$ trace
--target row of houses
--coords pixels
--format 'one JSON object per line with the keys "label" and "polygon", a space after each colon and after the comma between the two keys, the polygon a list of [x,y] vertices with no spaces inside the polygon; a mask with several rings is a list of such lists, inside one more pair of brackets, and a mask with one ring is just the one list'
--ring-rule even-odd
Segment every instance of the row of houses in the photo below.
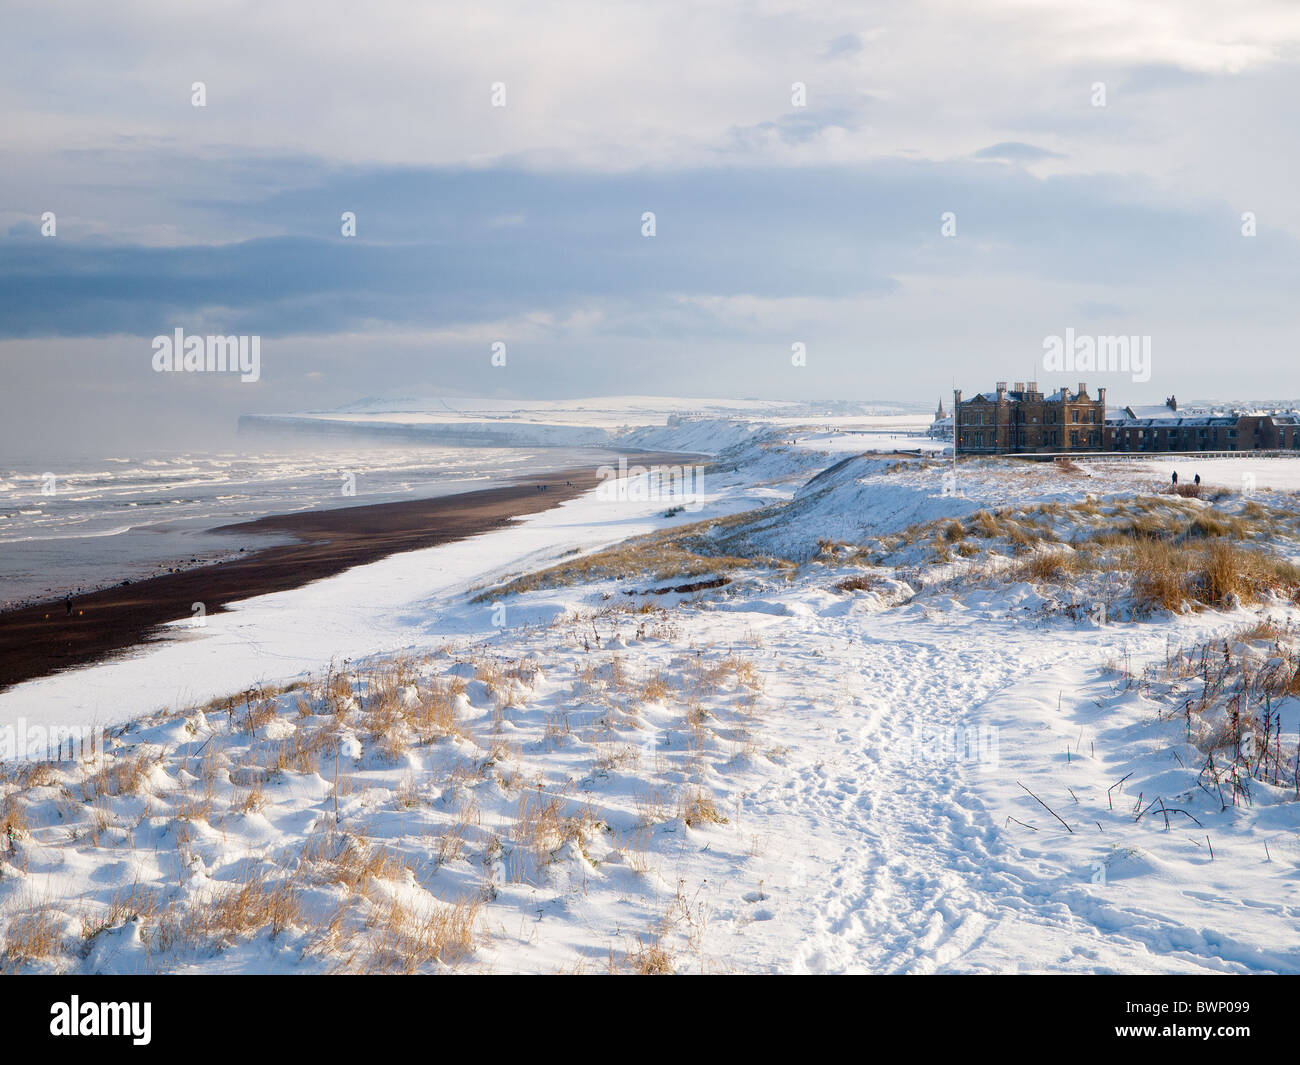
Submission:
{"label": "row of houses", "polygon": [[1162,406],[1126,407],[1108,413],[1105,388],[1098,388],[1094,397],[1082,381],[1075,390],[1063,387],[1047,394],[1039,390],[1036,382],[997,383],[995,389],[963,400],[961,391],[955,391],[952,427],[947,433],[939,422],[944,414],[941,402],[931,434],[951,438],[955,433],[958,452],[970,454],[1019,454],[1076,452],[1114,452],[1123,453],[1213,451],[1300,450],[1300,414],[1296,412],[1180,411],[1173,395]]}

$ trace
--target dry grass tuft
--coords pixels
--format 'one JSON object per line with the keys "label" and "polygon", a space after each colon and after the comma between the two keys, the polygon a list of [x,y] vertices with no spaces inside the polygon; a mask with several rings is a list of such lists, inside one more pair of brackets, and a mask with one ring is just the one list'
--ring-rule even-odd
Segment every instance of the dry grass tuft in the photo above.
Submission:
{"label": "dry grass tuft", "polygon": [[1261,551],[1240,547],[1226,540],[1217,540],[1198,550],[1159,540],[1136,542],[1129,548],[1126,563],[1134,575],[1134,591],[1140,609],[1177,611],[1188,601],[1219,607],[1253,603],[1270,594],[1295,599],[1300,593],[1300,567]]}
{"label": "dry grass tuft", "polygon": [[28,835],[28,825],[24,809],[19,803],[18,794],[9,794],[0,801],[0,837],[6,849],[12,854],[16,848],[16,840]]}
{"label": "dry grass tuft", "polygon": [[1046,582],[1060,579],[1077,573],[1082,567],[1082,560],[1076,552],[1064,551],[1044,551],[1034,553],[1016,564],[1012,572],[1015,579],[1032,582]]}
{"label": "dry grass tuft", "polygon": [[675,971],[672,953],[662,943],[661,939],[657,936],[652,943],[646,943],[639,935],[637,948],[626,955],[626,966],[634,975],[672,975]]}
{"label": "dry grass tuft", "polygon": [[112,797],[137,794],[145,784],[156,761],[147,751],[139,754],[116,757],[113,762],[88,779],[83,786],[83,796],[88,802],[99,796]]}
{"label": "dry grass tuft", "polygon": [[679,802],[678,816],[689,826],[693,828],[703,824],[727,824],[728,820],[720,811],[713,799],[700,789],[692,788],[685,792]]}
{"label": "dry grass tuft", "polygon": [[396,853],[374,845],[364,838],[345,831],[321,833],[309,839],[302,853],[303,861],[309,865],[314,879],[321,883],[343,885],[349,892],[363,894],[378,880],[394,881],[406,878],[410,868]]}
{"label": "dry grass tuft", "polygon": [[[147,918],[140,934],[153,953],[164,954],[180,950],[223,950],[239,940],[266,930],[273,939],[291,927],[307,924],[297,884],[287,876],[273,884],[268,882],[265,872],[258,870],[239,886],[222,886],[184,906],[173,905],[149,914],[135,913]],[[123,907],[114,907],[104,922],[123,919]],[[91,926],[91,932],[116,925],[104,923],[98,928]]]}
{"label": "dry grass tuft", "polygon": [[28,962],[42,960],[54,957],[61,952],[61,933],[54,916],[48,909],[43,908],[13,918],[6,927],[0,958],[0,973],[16,973]]}
{"label": "dry grass tuft", "polygon": [[362,972],[413,974],[434,965],[454,965],[473,953],[482,905],[480,901],[431,906],[422,913],[391,900],[376,915],[370,929],[370,952],[359,965]]}

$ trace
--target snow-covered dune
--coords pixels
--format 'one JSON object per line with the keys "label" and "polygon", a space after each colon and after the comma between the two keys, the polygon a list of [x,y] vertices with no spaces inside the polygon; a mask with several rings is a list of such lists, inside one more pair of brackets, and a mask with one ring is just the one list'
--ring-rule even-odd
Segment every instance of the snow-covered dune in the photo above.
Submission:
{"label": "snow-covered dune", "polygon": [[[723,415],[629,432],[650,446],[717,453],[697,509],[684,512],[642,495],[577,499],[486,538],[391,558],[300,590],[243,603],[182,640],[0,694],[0,720],[113,721],[108,748],[56,766],[18,765],[0,781],[0,961],[16,971],[317,971],[1300,972],[1296,779],[1300,611],[1285,563],[1300,543],[1300,509],[1289,493],[1158,495],[1149,470],[970,461],[827,454],[788,441],[783,426]],[[1176,560],[1247,549],[1283,559],[1217,600],[1192,581],[1176,608],[1137,608],[1127,545],[1166,537]],[[1296,469],[1274,466],[1269,480],[1288,485]],[[186,678],[162,699],[157,677]]]}

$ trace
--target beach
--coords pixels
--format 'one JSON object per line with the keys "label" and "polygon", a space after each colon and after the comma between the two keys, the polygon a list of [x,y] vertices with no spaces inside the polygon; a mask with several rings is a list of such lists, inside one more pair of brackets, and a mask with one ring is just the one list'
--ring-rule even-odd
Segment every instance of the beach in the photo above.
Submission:
{"label": "beach", "polygon": [[[595,487],[600,478],[595,466],[571,468],[517,479],[513,484],[434,498],[271,515],[213,530],[219,533],[237,532],[250,538],[275,537],[275,545],[252,550],[232,560],[119,584],[72,598],[69,614],[65,600],[54,600],[0,613],[0,689],[69,668],[88,664],[158,638],[158,626],[196,616],[198,603],[204,616],[221,612],[231,602],[295,588],[395,554],[457,541],[506,526],[518,518],[554,507]],[[634,460],[643,464],[682,462],[682,455],[641,454]],[[284,545],[284,536],[292,536],[296,542]]]}

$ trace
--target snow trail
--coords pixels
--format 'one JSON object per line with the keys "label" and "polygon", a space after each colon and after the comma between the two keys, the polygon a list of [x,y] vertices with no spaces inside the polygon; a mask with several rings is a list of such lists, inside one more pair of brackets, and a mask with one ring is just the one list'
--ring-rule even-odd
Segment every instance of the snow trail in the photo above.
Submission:
{"label": "snow trail", "polygon": [[[1189,926],[1185,918],[1091,884],[1086,863],[1070,867],[1069,850],[1102,838],[1097,825],[1076,823],[1071,835],[1038,806],[1039,817],[1006,806],[1014,765],[917,756],[915,734],[935,736],[963,729],[971,736],[1002,696],[1071,658],[1078,688],[1097,683],[1096,631],[1056,630],[1046,642],[1035,626],[985,618],[992,637],[973,646],[952,621],[902,620],[887,612],[862,619],[821,619],[786,644],[814,648],[789,660],[783,672],[797,672],[806,707],[792,706],[783,740],[795,753],[787,779],[762,795],[763,820],[773,836],[787,842],[786,859],[796,871],[781,910],[790,965],[807,972],[927,973],[949,971],[1295,971],[1300,962],[1298,950],[1269,951],[1229,933]],[[1008,812],[1035,825],[1038,832],[1003,823]],[[1025,743],[1003,730],[1001,745]],[[1059,675],[1047,679],[1054,695]]]}

